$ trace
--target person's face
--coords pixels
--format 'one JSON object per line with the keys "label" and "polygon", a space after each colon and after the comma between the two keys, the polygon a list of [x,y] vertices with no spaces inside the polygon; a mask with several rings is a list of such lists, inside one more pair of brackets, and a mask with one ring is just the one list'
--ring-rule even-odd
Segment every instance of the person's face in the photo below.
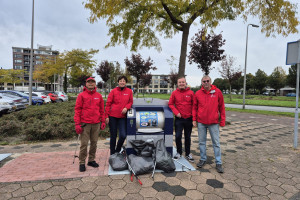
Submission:
{"label": "person's face", "polygon": [[209,77],[204,77],[202,80],[202,86],[203,86],[206,91],[207,89],[207,91],[211,89],[211,81]]}
{"label": "person's face", "polygon": [[121,87],[125,87],[126,86],[126,82],[125,79],[121,79],[120,81],[119,79],[118,86]]}
{"label": "person's face", "polygon": [[95,88],[96,84],[96,82],[92,80],[90,80],[86,82],[86,86],[88,90],[93,90]]}
{"label": "person's face", "polygon": [[179,80],[178,78],[177,84],[179,89],[185,89],[187,84],[186,85],[186,81],[185,78],[180,78]]}

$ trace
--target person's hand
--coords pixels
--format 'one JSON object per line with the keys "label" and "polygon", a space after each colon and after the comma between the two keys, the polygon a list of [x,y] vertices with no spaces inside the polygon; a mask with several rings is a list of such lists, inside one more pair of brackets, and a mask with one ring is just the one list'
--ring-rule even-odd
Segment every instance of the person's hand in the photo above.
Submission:
{"label": "person's hand", "polygon": [[127,108],[123,108],[122,113],[122,114],[126,114],[127,110]]}
{"label": "person's hand", "polygon": [[181,118],[181,114],[179,112],[176,116],[176,117]]}
{"label": "person's hand", "polygon": [[104,130],[106,126],[106,125],[103,121],[101,125],[101,130]]}
{"label": "person's hand", "polygon": [[76,125],[75,128],[77,134],[81,134],[83,131],[82,127],[80,126],[82,125]]}
{"label": "person's hand", "polygon": [[109,124],[109,118],[106,118],[105,121],[106,124]]}
{"label": "person's hand", "polygon": [[193,121],[193,126],[196,127],[197,127],[197,122],[195,121]]}

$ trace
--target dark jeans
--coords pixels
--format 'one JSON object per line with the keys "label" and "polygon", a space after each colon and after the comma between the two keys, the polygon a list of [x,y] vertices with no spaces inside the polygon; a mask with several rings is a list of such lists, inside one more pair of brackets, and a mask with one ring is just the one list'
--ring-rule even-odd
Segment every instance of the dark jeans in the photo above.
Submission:
{"label": "dark jeans", "polygon": [[192,121],[192,117],[190,118],[185,119],[183,118],[179,118],[175,117],[175,129],[176,145],[177,151],[181,156],[182,154],[182,133],[184,129],[185,145],[185,153],[187,157],[190,153],[191,139],[192,126],[193,127]]}
{"label": "dark jeans", "polygon": [[[111,155],[115,153],[120,151],[126,138],[126,118],[121,118],[109,117],[110,138],[110,153]],[[119,139],[116,147],[116,143],[117,133],[119,129]]]}

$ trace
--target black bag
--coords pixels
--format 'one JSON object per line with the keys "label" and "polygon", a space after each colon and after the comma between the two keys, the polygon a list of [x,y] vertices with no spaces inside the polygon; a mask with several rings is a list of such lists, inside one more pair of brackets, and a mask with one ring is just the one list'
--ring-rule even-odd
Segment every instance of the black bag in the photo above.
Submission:
{"label": "black bag", "polygon": [[133,148],[136,152],[138,156],[148,157],[152,157],[153,154],[155,149],[153,140],[146,140],[148,141],[140,140],[131,140],[130,142]]}
{"label": "black bag", "polygon": [[112,154],[109,158],[109,163],[113,170],[118,171],[120,171],[128,169],[128,166],[126,162],[125,157],[123,154],[119,153],[114,153],[116,154]]}
{"label": "black bag", "polygon": [[174,162],[171,156],[167,151],[165,146],[164,141],[163,139],[159,140],[158,140],[156,144],[156,157],[155,155],[156,163],[156,168],[159,169],[163,170],[164,172],[169,173],[175,171],[176,167]]}
{"label": "black bag", "polygon": [[136,175],[140,175],[150,173],[153,171],[154,167],[154,165],[152,157],[147,157],[137,156],[133,154],[131,154],[128,156],[128,160],[129,164]]}

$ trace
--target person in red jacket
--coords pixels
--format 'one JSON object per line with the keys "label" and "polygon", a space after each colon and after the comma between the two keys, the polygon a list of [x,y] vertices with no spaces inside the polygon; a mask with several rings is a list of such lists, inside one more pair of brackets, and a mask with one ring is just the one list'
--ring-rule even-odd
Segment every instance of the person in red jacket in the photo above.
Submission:
{"label": "person in red jacket", "polygon": [[96,151],[97,147],[98,135],[100,133],[100,129],[104,130],[105,126],[104,109],[104,102],[101,94],[96,91],[96,82],[93,77],[89,77],[86,81],[86,85],[83,90],[83,92],[79,94],[76,101],[74,118],[75,124],[76,133],[80,135],[80,143],[81,141],[79,156],[79,171],[82,172],[86,171],[85,162],[87,155],[87,147],[90,139],[90,145],[88,161],[87,165],[94,167],[99,167],[99,164],[95,162]]}
{"label": "person in red jacket", "polygon": [[[126,87],[127,80],[126,76],[120,76],[118,79],[118,87],[114,88],[109,94],[106,103],[105,112],[105,116],[106,124],[109,124],[110,132],[110,153],[111,155],[117,152],[120,152],[127,135],[126,130],[126,113],[131,107],[133,103],[133,95],[132,90]],[[116,146],[117,131],[119,128],[119,139]]]}
{"label": "person in red jacket", "polygon": [[201,89],[196,92],[194,97],[193,108],[193,124],[195,128],[198,123],[198,133],[200,153],[200,161],[197,165],[197,167],[202,168],[205,164],[207,159],[206,152],[206,147],[207,131],[208,129],[212,140],[215,157],[216,169],[219,173],[223,173],[224,171],[222,167],[221,155],[221,151],[219,137],[219,126],[225,126],[225,108],[224,99],[222,93],[216,86],[211,84],[211,78],[208,76],[204,76],[201,81],[202,81],[202,85]]}
{"label": "person in red jacket", "polygon": [[168,105],[173,112],[175,116],[175,137],[177,152],[175,156],[174,157],[175,159],[179,159],[181,157],[182,153],[182,133],[184,129],[185,145],[185,153],[186,157],[190,162],[194,162],[194,160],[191,153],[190,154],[191,138],[191,134],[193,125],[192,122],[192,111],[194,92],[190,90],[190,89],[187,85],[185,77],[179,77],[177,81],[177,84],[178,88],[174,91],[172,93],[170,97]]}

